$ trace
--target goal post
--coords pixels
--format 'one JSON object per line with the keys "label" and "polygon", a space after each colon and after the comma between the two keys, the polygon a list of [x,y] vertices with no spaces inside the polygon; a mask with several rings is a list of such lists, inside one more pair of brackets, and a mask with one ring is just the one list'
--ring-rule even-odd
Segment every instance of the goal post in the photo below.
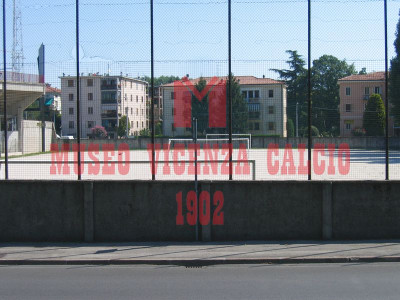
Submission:
{"label": "goal post", "polygon": [[[197,144],[203,145],[204,144],[225,144],[229,143],[229,138],[219,138],[209,139],[205,138],[207,139],[197,139]],[[189,144],[194,143],[194,140],[190,138],[170,138],[169,141],[169,146],[172,147],[176,144],[184,144],[186,148]],[[233,149],[239,149],[241,143],[242,144],[246,144],[246,148],[248,151],[251,147],[250,146],[250,142],[249,138],[232,138],[232,143]]]}
{"label": "goal post", "polygon": [[[225,137],[230,135],[228,134],[223,134],[225,133],[219,134],[215,134],[210,133],[206,134],[206,139],[218,139],[218,137]],[[249,139],[249,148],[251,148],[251,134],[232,134],[232,137],[234,137],[234,136],[239,138],[241,137],[245,137]],[[233,141],[233,138],[232,139]]]}

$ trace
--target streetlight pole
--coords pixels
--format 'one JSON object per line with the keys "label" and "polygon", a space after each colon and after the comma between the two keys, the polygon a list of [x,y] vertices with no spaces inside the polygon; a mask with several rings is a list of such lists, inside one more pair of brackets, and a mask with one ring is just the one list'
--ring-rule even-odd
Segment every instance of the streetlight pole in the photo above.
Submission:
{"label": "streetlight pole", "polygon": [[125,108],[126,116],[126,138],[128,138],[129,132],[129,123],[128,116],[129,108],[127,107]]}
{"label": "streetlight pole", "polygon": [[298,102],[296,102],[296,135],[297,139],[299,137],[298,134]]}

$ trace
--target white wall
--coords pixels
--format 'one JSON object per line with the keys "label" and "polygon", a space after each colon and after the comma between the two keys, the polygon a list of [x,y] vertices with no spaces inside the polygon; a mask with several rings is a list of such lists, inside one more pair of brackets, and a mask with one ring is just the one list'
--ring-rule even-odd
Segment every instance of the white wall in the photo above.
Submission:
{"label": "white wall", "polygon": [[[21,139],[21,151],[23,154],[30,153],[36,153],[42,151],[42,133],[41,122],[39,121],[27,120],[22,121],[22,126],[21,130],[22,134]],[[52,141],[53,133],[53,122],[45,122],[45,150],[50,152],[50,145]]]}
{"label": "white wall", "polygon": [[[8,132],[8,149],[9,153],[15,152],[19,152],[18,141],[18,135],[19,137],[18,131],[11,131],[13,132]],[[5,150],[4,145],[4,132],[0,132],[0,152],[3,154]]]}

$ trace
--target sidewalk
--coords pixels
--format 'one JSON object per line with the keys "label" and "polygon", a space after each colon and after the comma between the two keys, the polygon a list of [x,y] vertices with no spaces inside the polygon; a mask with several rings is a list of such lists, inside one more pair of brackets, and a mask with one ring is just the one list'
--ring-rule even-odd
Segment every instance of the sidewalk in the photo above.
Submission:
{"label": "sidewalk", "polygon": [[303,263],[332,263],[355,262],[400,262],[400,240],[386,241],[337,241],[331,242],[309,241],[249,242],[184,243],[105,243],[97,244],[48,243],[26,244],[19,243],[7,244],[0,244],[0,265],[51,265],[74,264],[140,264],[197,266],[221,264],[244,264],[263,263],[280,264]]}

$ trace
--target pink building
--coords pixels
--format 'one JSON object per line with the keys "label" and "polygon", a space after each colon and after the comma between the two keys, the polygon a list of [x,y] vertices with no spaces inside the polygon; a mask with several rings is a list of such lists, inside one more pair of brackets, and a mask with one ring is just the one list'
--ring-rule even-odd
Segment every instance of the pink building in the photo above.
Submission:
{"label": "pink building", "polygon": [[[365,108],[368,102],[369,96],[373,94],[380,94],[384,102],[386,101],[385,88],[385,72],[374,72],[369,74],[359,75],[351,75],[338,80],[338,82],[340,89],[340,135],[343,137],[349,137],[354,136],[356,131],[361,131],[363,127],[363,116]],[[389,118],[389,135],[393,135],[393,122],[392,118]]]}

